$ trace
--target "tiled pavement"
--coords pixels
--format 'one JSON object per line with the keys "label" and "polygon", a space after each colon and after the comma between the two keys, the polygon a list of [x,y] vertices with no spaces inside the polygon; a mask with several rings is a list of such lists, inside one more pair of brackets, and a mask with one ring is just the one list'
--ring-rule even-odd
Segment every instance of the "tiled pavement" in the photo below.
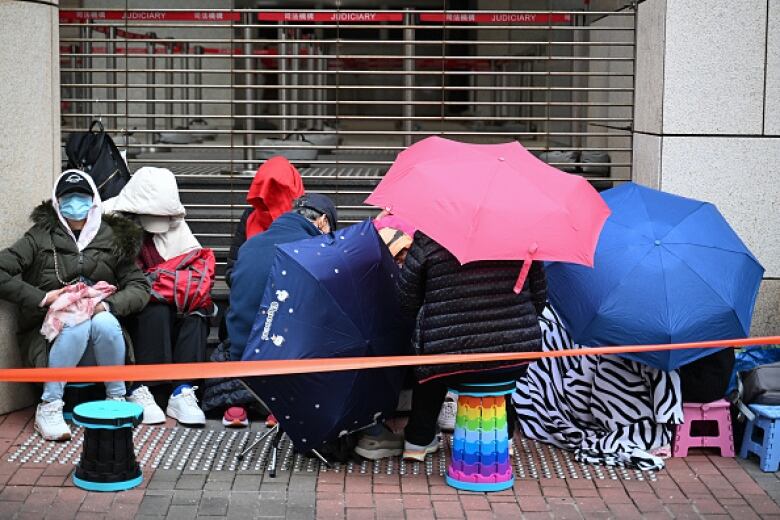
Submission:
{"label": "tiled pavement", "polygon": [[212,518],[367,519],[427,519],[610,518],[621,519],[640,518],[780,518],[780,479],[777,474],[763,474],[754,461],[744,462],[701,453],[668,461],[668,467],[654,479],[584,478],[519,478],[513,490],[490,494],[460,493],[445,485],[442,476],[408,473],[402,476],[388,473],[281,471],[275,480],[256,470],[207,470],[147,469],[142,487],[122,493],[93,493],[74,488],[70,482],[71,465],[8,462],[8,456],[31,436],[31,410],[24,410],[0,418],[0,519],[37,519]]}

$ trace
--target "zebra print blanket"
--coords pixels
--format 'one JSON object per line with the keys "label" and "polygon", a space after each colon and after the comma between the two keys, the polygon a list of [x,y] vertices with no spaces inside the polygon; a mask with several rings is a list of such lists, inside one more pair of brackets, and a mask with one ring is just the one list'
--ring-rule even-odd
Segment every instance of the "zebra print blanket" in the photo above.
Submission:
{"label": "zebra print blanket", "polygon": [[[658,470],[664,467],[663,459],[653,455],[652,451],[670,444],[674,434],[674,425],[682,423],[683,415],[679,376],[677,371],[665,372],[615,356],[578,356],[572,357],[543,359],[530,365],[526,375],[518,381],[513,402],[523,434],[527,437],[573,451],[578,461],[592,464],[623,465],[643,470]],[[578,348],[564,329],[559,317],[548,305],[540,319],[544,351]]]}

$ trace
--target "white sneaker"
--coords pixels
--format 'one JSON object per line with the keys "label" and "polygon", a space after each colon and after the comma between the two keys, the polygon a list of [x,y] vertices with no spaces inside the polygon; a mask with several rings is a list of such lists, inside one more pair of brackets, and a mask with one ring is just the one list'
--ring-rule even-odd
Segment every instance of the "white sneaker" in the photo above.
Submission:
{"label": "white sneaker", "polygon": [[422,446],[414,444],[405,441],[402,457],[405,460],[421,462],[425,461],[427,455],[435,453],[439,448],[439,437],[437,434],[429,445]]}
{"label": "white sneaker", "polygon": [[142,385],[137,388],[127,397],[127,401],[140,405],[143,409],[143,415],[142,424],[157,424],[165,422],[165,415],[162,409],[157,404],[148,388],[148,387]]}
{"label": "white sneaker", "polygon": [[71,439],[71,432],[64,420],[63,413],[64,402],[61,400],[57,400],[50,402],[43,402],[38,405],[36,411],[34,428],[45,440],[60,441],[66,441]]}
{"label": "white sneaker", "polygon": [[454,431],[456,423],[457,411],[457,395],[448,393],[443,404],[438,417],[438,425],[441,431],[450,432]]}
{"label": "white sneaker", "polygon": [[125,402],[126,400],[125,396],[117,396],[113,397],[109,396],[106,396],[105,400],[110,401],[112,401]]}
{"label": "white sneaker", "polygon": [[180,423],[186,425],[205,425],[206,422],[205,415],[198,405],[198,401],[195,395],[195,391],[199,387],[191,387],[187,386],[182,389],[178,395],[172,395],[169,399],[166,414],[175,419]]}

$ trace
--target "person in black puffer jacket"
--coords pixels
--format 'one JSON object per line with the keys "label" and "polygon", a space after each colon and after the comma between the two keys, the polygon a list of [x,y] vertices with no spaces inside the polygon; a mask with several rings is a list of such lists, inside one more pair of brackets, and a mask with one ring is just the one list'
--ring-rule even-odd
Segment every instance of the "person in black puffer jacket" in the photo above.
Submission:
{"label": "person in black puffer jacket", "polygon": [[[421,232],[417,232],[398,281],[403,309],[416,319],[413,343],[418,354],[455,354],[541,351],[541,332],[538,322],[546,301],[546,277],[541,263],[532,263],[524,289],[517,295],[513,289],[522,265],[522,261],[479,261],[463,265],[445,248]],[[524,372],[525,366],[509,362],[415,366],[415,374],[419,384],[414,388],[410,418],[405,430],[404,458],[423,461],[426,454],[436,451],[436,421],[449,384],[460,382],[494,381],[515,378]]]}

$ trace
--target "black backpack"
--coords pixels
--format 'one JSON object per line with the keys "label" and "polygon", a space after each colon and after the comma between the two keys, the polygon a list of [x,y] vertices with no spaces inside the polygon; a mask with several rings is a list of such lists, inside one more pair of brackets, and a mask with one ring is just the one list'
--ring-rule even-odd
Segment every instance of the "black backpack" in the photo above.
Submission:
{"label": "black backpack", "polygon": [[[117,196],[130,178],[130,173],[125,162],[112,139],[105,131],[101,122],[96,120],[91,123],[88,132],[72,132],[68,138],[66,145],[66,153],[68,160],[68,168],[78,169],[87,173],[93,178],[101,198],[105,200]],[[97,125],[98,130],[94,130]]]}

